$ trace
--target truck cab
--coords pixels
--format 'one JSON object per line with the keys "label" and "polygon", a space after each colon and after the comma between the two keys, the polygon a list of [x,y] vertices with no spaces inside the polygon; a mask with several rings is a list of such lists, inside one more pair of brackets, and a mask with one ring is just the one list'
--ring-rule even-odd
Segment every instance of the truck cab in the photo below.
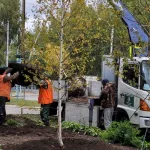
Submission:
{"label": "truck cab", "polygon": [[148,57],[134,57],[131,61],[129,58],[127,64],[125,64],[123,59],[120,59],[119,66],[119,72],[122,74],[118,76],[118,103],[116,111],[116,120],[122,120],[129,119],[132,124],[140,125],[138,126],[141,128],[145,128],[150,127],[150,78],[150,61]]}
{"label": "truck cab", "polygon": [[[132,46],[130,46],[129,51],[129,55],[128,59],[123,58],[119,58],[118,63],[118,68],[117,72],[119,72],[119,75],[114,75],[115,79],[114,82],[116,83],[117,87],[117,106],[115,115],[115,119],[116,121],[125,120],[130,120],[131,123],[137,125],[141,128],[149,128],[150,126],[150,60],[148,56],[148,45],[149,39],[148,35],[141,25],[122,2],[121,0],[116,1],[112,0],[113,5],[116,9],[120,11],[122,15],[121,18],[124,24],[127,26],[130,39]],[[142,41],[144,44],[143,46],[139,45]],[[106,76],[102,76],[103,79]],[[107,72],[107,70],[104,71]]]}

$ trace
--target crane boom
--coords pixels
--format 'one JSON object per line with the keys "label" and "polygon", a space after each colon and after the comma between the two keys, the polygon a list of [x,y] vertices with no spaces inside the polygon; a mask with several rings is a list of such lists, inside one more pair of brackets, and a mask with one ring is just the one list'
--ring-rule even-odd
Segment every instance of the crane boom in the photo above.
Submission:
{"label": "crane boom", "polygon": [[141,52],[140,56],[147,56],[148,54],[148,40],[149,40],[148,36],[142,28],[141,26],[135,18],[123,4],[120,0],[116,2],[115,0],[112,0],[113,4],[115,5],[116,9],[121,11],[122,13],[122,18],[125,24],[127,25],[130,38],[130,39],[133,44],[137,44],[141,41],[145,43],[146,43],[146,45]]}

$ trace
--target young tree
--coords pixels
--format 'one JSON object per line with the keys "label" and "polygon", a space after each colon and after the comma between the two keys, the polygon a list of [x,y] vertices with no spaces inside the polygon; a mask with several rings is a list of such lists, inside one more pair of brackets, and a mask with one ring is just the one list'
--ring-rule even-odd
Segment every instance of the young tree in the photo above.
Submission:
{"label": "young tree", "polygon": [[[46,71],[50,72],[53,76],[58,77],[60,86],[59,91],[61,88],[61,82],[62,76],[73,77],[76,75],[81,76],[85,74],[100,75],[100,71],[101,65],[100,61],[103,54],[109,54],[110,46],[110,34],[113,27],[115,29],[114,38],[114,53],[115,57],[119,57],[124,55],[127,56],[127,49],[131,44],[126,26],[122,23],[120,11],[116,11],[111,7],[104,6],[100,4],[95,10],[91,7],[87,7],[84,0],[73,0],[70,4],[70,1],[65,0],[59,1],[53,0],[40,0],[39,3],[41,6],[38,11],[38,18],[34,34],[28,33],[28,39],[26,42],[27,49],[31,49],[35,48],[35,55],[32,55],[30,61],[35,64],[41,65]],[[59,134],[59,142],[62,147],[63,144],[61,137],[61,120],[60,107],[59,108]],[[39,14],[41,14],[42,18],[39,18]],[[59,104],[61,107],[61,99]],[[60,49],[60,55],[58,54]],[[61,97],[59,94],[59,100]]]}
{"label": "young tree", "polygon": [[[94,13],[94,11],[92,8],[88,8],[85,4],[85,0],[77,1],[73,1],[73,3],[69,3],[71,2],[66,0],[63,0],[59,3],[55,1],[47,1],[43,0],[38,2],[42,5],[38,12],[42,14],[47,18],[45,20],[46,24],[49,20],[51,25],[47,27],[47,25],[42,28],[42,31],[48,31],[48,34],[42,35],[44,34],[41,34],[36,46],[39,45],[45,47],[39,50],[41,51],[37,51],[36,54],[40,54],[40,58],[38,59],[42,58],[43,62],[42,64],[47,68],[46,66],[48,61],[47,57],[54,59],[56,54],[59,55],[56,52],[59,45],[59,40],[60,42],[59,68],[55,70],[59,70],[59,74],[57,71],[58,76],[59,90],[60,92],[61,88],[61,80],[64,75],[71,77],[75,74],[78,74],[78,76],[83,75],[85,72],[86,63],[89,61],[90,48],[88,48],[88,39],[86,42],[86,35],[87,37],[90,35],[86,34],[87,28],[87,26],[89,30],[90,28],[86,22],[89,18],[88,14],[84,19],[85,14],[90,10]],[[59,114],[58,118],[59,130],[58,134],[59,140],[60,145],[63,146],[63,144],[61,134],[61,96],[59,92]],[[42,39],[48,38],[52,42],[47,42],[41,43]],[[50,47],[52,52],[53,50],[53,55],[49,55],[52,54],[49,50]],[[91,25],[92,19],[89,21]],[[61,57],[65,54],[67,56],[63,57]],[[53,65],[54,63],[56,61],[53,61]],[[68,33],[71,32],[71,34]]]}

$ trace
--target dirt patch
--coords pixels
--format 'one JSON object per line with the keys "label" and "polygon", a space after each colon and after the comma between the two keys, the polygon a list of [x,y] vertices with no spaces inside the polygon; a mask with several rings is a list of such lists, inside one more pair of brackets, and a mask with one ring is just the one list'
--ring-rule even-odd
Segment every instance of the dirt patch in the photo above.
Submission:
{"label": "dirt patch", "polygon": [[86,97],[82,97],[78,98],[80,97],[76,98],[75,97],[71,98],[68,102],[79,103],[83,103],[87,104],[88,102],[88,98]]}
{"label": "dirt patch", "polygon": [[[28,119],[20,118],[21,122],[22,121],[24,120],[27,125],[18,127],[8,126],[0,126],[0,139],[1,149],[4,150],[35,150],[33,149],[40,150],[60,150],[63,148],[60,148],[58,143],[57,136],[57,130],[56,128],[40,126],[35,124],[34,120],[30,122]],[[110,144],[100,140],[99,138],[85,135],[80,135],[76,133],[64,130],[63,131],[63,141],[65,146],[62,150],[137,150],[133,148]],[[16,118],[19,119],[19,117]]]}

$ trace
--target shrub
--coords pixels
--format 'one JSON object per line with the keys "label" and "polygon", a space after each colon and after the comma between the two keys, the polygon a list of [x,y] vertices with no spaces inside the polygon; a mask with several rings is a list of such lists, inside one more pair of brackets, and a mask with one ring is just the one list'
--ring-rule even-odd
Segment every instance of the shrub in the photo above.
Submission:
{"label": "shrub", "polygon": [[100,136],[101,132],[101,130],[99,128],[95,127],[87,127],[85,126],[84,130],[84,134],[92,136]]}
{"label": "shrub", "polygon": [[141,147],[142,142],[141,139],[143,137],[138,137],[138,136],[140,132],[139,130],[135,128],[127,121],[123,122],[113,122],[110,128],[107,129],[109,130],[103,131],[104,132],[100,134],[102,135],[100,135],[103,140],[110,142],[117,143],[122,143],[120,144],[130,146],[137,147]]}
{"label": "shrub", "polygon": [[99,136],[101,131],[99,128],[95,127],[89,127],[82,125],[79,124],[74,122],[65,122],[65,120],[62,124],[62,128],[72,130],[70,131],[77,132],[82,132],[87,135],[95,136]]}
{"label": "shrub", "polygon": [[71,131],[75,132],[84,131],[85,126],[84,128],[84,126],[74,122],[65,122],[65,120],[62,124],[62,128],[71,130]]}
{"label": "shrub", "polygon": [[8,120],[7,120],[6,124],[10,125],[11,126],[17,126],[18,124],[18,122],[16,120],[10,119]]}
{"label": "shrub", "polygon": [[[140,131],[132,126],[128,121],[122,122],[113,122],[110,128],[107,130],[102,131],[102,130],[96,127],[89,127],[82,125],[79,124],[74,122],[68,122],[64,121],[62,124],[62,128],[72,130],[70,131],[77,132],[82,132],[87,135],[94,136],[98,136],[103,140],[109,142],[116,143],[120,143],[122,145],[126,146],[130,146],[140,148],[142,147],[143,138],[141,137],[139,137]],[[143,150],[147,150],[150,149],[150,143],[145,141],[144,143]]]}
{"label": "shrub", "polygon": [[143,150],[150,150],[150,143],[145,141],[143,146]]}

